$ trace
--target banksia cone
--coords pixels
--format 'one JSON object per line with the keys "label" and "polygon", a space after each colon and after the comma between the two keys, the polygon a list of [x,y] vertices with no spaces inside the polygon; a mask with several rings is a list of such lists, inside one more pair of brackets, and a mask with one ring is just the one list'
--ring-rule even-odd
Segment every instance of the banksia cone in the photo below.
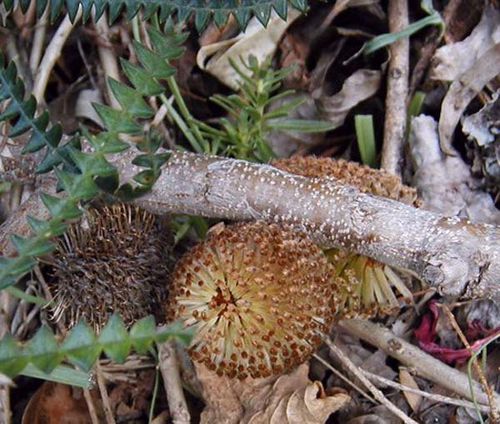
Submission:
{"label": "banksia cone", "polygon": [[[342,318],[367,317],[373,316],[379,313],[388,313],[400,305],[394,293],[394,288],[405,297],[411,297],[411,293],[396,272],[388,266],[364,256],[352,253],[339,249],[330,249],[325,252],[336,271],[336,286],[339,290],[335,293],[338,316]],[[402,184],[399,178],[383,170],[374,169],[352,162],[309,156],[275,160],[272,165],[284,171],[298,175],[313,178],[322,178],[327,177],[334,178],[345,184],[351,185],[364,192],[396,200],[417,207],[420,203],[415,189]]]}
{"label": "banksia cone", "polygon": [[69,329],[82,319],[98,330],[105,324],[113,312],[119,312],[124,321],[128,326],[144,316],[161,311],[161,303],[166,299],[166,290],[165,279],[168,275],[169,251],[172,241],[166,222],[142,209],[125,204],[118,204],[111,206],[87,211],[83,220],[79,223],[72,225],[64,236],[58,241],[56,250],[49,260],[52,270],[48,283],[49,290],[54,299],[52,317],[54,321],[61,322],[64,328]]}
{"label": "banksia cone", "polygon": [[198,245],[179,261],[174,272],[167,310],[169,320],[180,319],[188,326],[197,330],[189,350],[193,359],[204,364],[218,374],[243,379],[249,376],[256,378],[284,372],[307,360],[321,341],[320,333],[327,332],[332,323],[333,291],[332,267],[321,250],[304,236],[272,224],[256,222],[235,224],[211,233],[208,239]]}

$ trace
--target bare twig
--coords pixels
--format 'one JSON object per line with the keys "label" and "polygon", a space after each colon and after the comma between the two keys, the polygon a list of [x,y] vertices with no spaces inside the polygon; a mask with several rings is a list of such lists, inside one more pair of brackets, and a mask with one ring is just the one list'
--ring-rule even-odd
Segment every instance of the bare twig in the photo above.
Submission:
{"label": "bare twig", "polygon": [[90,391],[87,389],[83,389],[83,392],[85,400],[87,404],[88,409],[92,424],[98,424],[100,423],[96,410]]}
{"label": "bare twig", "polygon": [[[488,383],[486,378],[481,368],[476,361],[472,361],[472,365],[481,383],[488,398],[488,402],[490,406],[490,415],[493,422],[500,422],[500,417],[498,411],[496,407],[492,388]],[[445,313],[450,323],[454,329],[463,344],[470,354],[474,356],[474,352],[471,347],[470,344],[456,321],[454,316],[447,305],[443,304],[441,307]]]}
{"label": "bare twig", "polygon": [[34,84],[33,95],[39,104],[44,99],[44,95],[51,72],[56,62],[60,56],[65,43],[75,24],[80,18],[83,10],[80,5],[78,11],[73,23],[70,20],[69,15],[66,15],[53,37],[46,50],[37,72]]}
{"label": "bare twig", "polygon": [[10,403],[10,388],[6,385],[0,385],[0,418],[1,422],[7,424],[11,424],[12,420],[12,413]]}
{"label": "bare twig", "polygon": [[[409,40],[406,36],[390,45],[390,59],[388,73],[388,78],[386,100],[386,107],[384,129],[384,139],[383,144],[381,166],[388,171],[397,175],[401,175],[401,165],[403,145],[405,137],[407,118],[407,109],[406,105],[409,86]],[[390,0],[388,9],[389,19],[389,28],[391,32],[397,32],[402,30],[409,25],[408,12],[408,0]]]}
{"label": "bare twig", "polygon": [[109,35],[110,30],[107,21],[106,11],[101,18],[96,22],[94,23],[99,39],[97,43],[97,47],[100,60],[106,79],[106,84],[110,105],[116,109],[121,109],[121,105],[119,104],[111,90],[106,77],[110,77],[120,82],[120,76],[118,64],[115,53],[114,53]]}
{"label": "bare twig", "polygon": [[[346,248],[388,264],[413,271],[443,294],[476,297],[489,296],[500,298],[500,286],[496,283],[500,277],[500,232],[498,228],[486,225],[473,225],[466,220],[445,217],[393,201],[359,193],[356,189],[341,184],[331,179],[310,179],[288,174],[267,165],[252,164],[237,160],[174,152],[166,164],[160,177],[152,191],[136,202],[142,206],[161,213],[174,212],[240,220],[261,219],[288,224],[311,235],[314,240],[323,246]],[[126,182],[140,169],[129,165],[132,157],[126,159],[123,167],[117,162]]]}
{"label": "bare twig", "polygon": [[104,377],[98,361],[95,366],[96,376],[99,389],[101,396],[104,411],[107,424],[115,424],[115,421],[111,407],[107,391]]}
{"label": "bare twig", "polygon": [[[453,398],[446,396],[441,395],[434,393],[430,393],[401,384],[393,381],[381,376],[372,373],[363,369],[362,368],[362,373],[369,379],[380,383],[393,388],[404,391],[416,394],[420,396],[434,400],[436,402],[459,406],[468,408],[476,409],[474,403],[469,401]],[[490,408],[486,405],[478,405],[479,409],[483,412],[489,412]]]}
{"label": "bare twig", "polygon": [[[338,325],[348,332],[381,349],[389,355],[395,358],[408,367],[412,367],[416,374],[429,380],[455,393],[468,399],[471,399],[468,377],[463,373],[447,365],[424,352],[417,347],[396,336],[389,330],[381,326],[368,321],[356,320],[351,320],[347,321],[341,321]],[[473,382],[473,388],[479,403],[488,404],[488,397],[477,382]],[[500,405],[500,395],[495,394],[495,406]]]}
{"label": "bare twig", "polygon": [[49,13],[50,8],[48,6],[43,14],[37,21],[34,35],[29,63],[31,72],[34,77],[37,71],[44,48],[43,47],[45,40],[47,29]]}
{"label": "bare twig", "polygon": [[349,359],[347,355],[328,338],[323,339],[330,349],[340,360],[352,374],[353,374],[362,382],[378,401],[405,423],[417,424],[417,422],[409,417],[386,398],[382,392],[374,385],[369,380],[357,366]]}
{"label": "bare twig", "polygon": [[313,354],[313,357],[320,362],[332,372],[346,384],[350,386],[360,394],[375,404],[377,403],[376,399],[375,399],[367,393],[357,385],[335,368],[323,358],[317,354]]}
{"label": "bare twig", "polygon": [[184,395],[181,382],[179,369],[174,342],[167,342],[158,346],[159,350],[159,364],[168,400],[169,410],[174,424],[190,424],[190,415]]}

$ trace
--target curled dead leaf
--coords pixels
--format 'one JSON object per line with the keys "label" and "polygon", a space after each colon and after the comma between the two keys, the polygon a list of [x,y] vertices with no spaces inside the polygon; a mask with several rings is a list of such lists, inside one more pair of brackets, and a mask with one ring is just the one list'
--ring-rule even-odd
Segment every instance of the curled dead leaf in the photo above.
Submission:
{"label": "curled dead leaf", "polygon": [[[399,379],[401,383],[405,386],[415,389],[419,390],[420,388],[415,380],[411,374],[404,368],[400,367],[399,375]],[[406,391],[404,391],[403,394],[406,400],[412,409],[414,413],[418,412],[423,399],[421,395]]]}
{"label": "curled dead leaf", "polygon": [[430,71],[430,78],[435,80],[448,81],[453,81],[473,66],[478,59],[485,54],[485,52],[496,44],[500,42],[500,12],[491,5],[485,8],[481,20],[468,37],[461,41],[440,47],[433,56]]}
{"label": "curled dead leaf", "polygon": [[[196,60],[199,68],[206,71],[234,90],[238,90],[241,78],[230,64],[230,60],[232,60],[241,66],[241,59],[244,63],[248,63],[249,56],[252,55],[261,63],[274,54],[279,41],[290,24],[301,15],[298,11],[291,9],[288,13],[287,21],[283,21],[274,11],[266,28],[254,17],[250,21],[245,31],[233,38],[216,42],[202,47],[198,52]],[[241,67],[243,72],[247,71]]]}
{"label": "curled dead leaf", "polygon": [[452,83],[442,103],[441,112],[439,123],[439,131],[441,150],[447,154],[454,155],[456,154],[451,146],[453,133],[459,121],[462,114],[468,105],[473,99],[483,88],[488,82],[500,74],[500,42],[484,53],[473,66]]}
{"label": "curled dead leaf", "polygon": [[291,373],[277,377],[271,377],[263,379],[248,379],[244,382],[223,377],[219,377],[202,365],[196,364],[198,376],[203,387],[203,396],[206,403],[206,407],[202,414],[201,423],[211,423],[280,424],[323,424],[330,415],[344,406],[351,399],[345,392],[329,395],[325,392],[321,383],[310,381],[308,377],[309,365],[303,364]]}
{"label": "curled dead leaf", "polygon": [[[35,393],[29,401],[23,414],[22,420],[22,424],[90,424],[92,423],[84,397],[81,389],[76,388],[66,385],[50,382],[45,382]],[[94,402],[98,413],[103,418],[102,414],[99,407],[99,402]]]}

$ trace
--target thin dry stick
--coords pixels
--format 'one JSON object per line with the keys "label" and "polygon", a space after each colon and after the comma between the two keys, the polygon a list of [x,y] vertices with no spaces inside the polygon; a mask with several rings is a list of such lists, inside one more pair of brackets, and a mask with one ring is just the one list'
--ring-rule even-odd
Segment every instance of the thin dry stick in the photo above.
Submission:
{"label": "thin dry stick", "polygon": [[107,424],[115,424],[115,421],[111,407],[107,391],[104,377],[98,361],[95,366],[96,373],[96,377],[103,404],[103,407]]}
{"label": "thin dry stick", "polygon": [[162,377],[167,396],[170,414],[174,424],[190,424],[190,415],[184,395],[182,385],[174,342],[171,341],[158,345],[159,351],[159,364]]}
{"label": "thin dry stick", "polygon": [[10,403],[10,387],[1,384],[0,389],[0,422],[7,424],[11,424],[12,420],[12,413]]}
{"label": "thin dry stick", "polygon": [[[120,82],[120,76],[118,64],[115,53],[112,48],[112,45],[109,34],[110,29],[107,23],[106,11],[98,21],[94,23],[99,39],[97,43],[97,47],[100,60],[104,73],[106,77],[111,77]],[[109,101],[111,106],[116,109],[121,109],[121,105],[119,104],[111,90],[106,78],[106,84]]]}
{"label": "thin dry stick", "polygon": [[405,423],[418,424],[417,422],[409,417],[386,398],[382,392],[377,387],[373,385],[357,366],[351,361],[345,353],[328,338],[323,339],[330,349],[342,362],[348,369],[352,373],[361,381],[379,402],[385,406]]}
{"label": "thin dry stick", "polygon": [[[408,37],[404,37],[390,45],[390,59],[388,73],[388,78],[386,100],[386,108],[384,128],[384,135],[381,164],[382,168],[396,175],[401,175],[401,161],[407,121],[407,109],[406,105],[409,86],[409,41]],[[397,32],[402,30],[409,25],[408,12],[408,0],[390,0],[388,10],[390,32]]]}
{"label": "thin dry stick", "polygon": [[100,423],[92,397],[90,391],[87,389],[83,389],[84,398],[85,398],[87,405],[92,424],[100,424]]}
{"label": "thin dry stick", "polygon": [[44,99],[44,95],[49,78],[53,68],[56,62],[60,56],[65,43],[74,27],[74,25],[80,18],[83,11],[80,5],[73,24],[70,20],[69,15],[66,15],[53,37],[46,50],[37,72],[32,93],[39,104]]}
{"label": "thin dry stick", "polygon": [[377,402],[374,398],[367,393],[351,381],[340,372],[337,370],[330,364],[327,361],[317,354],[313,354],[314,358],[318,360],[320,362],[331,371],[339,378],[345,383],[350,386],[359,393],[363,396],[368,399],[372,402],[376,404]]}
{"label": "thin dry stick", "polygon": [[[405,391],[419,395],[433,400],[437,402],[443,403],[475,409],[475,403],[471,402],[437,394],[433,393],[430,393],[401,384],[393,381],[381,376],[372,373],[363,369],[362,370],[363,374],[369,379],[399,390]],[[486,405],[482,405],[478,404],[479,409],[483,412],[489,412],[490,408]]]}
{"label": "thin dry stick", "polygon": [[[500,418],[499,413],[496,407],[492,388],[488,383],[482,369],[478,364],[477,361],[473,361],[472,365],[486,393],[488,398],[488,402],[490,406],[490,415],[493,422],[500,422]],[[448,319],[461,341],[471,355],[474,355],[474,352],[471,347],[467,339],[463,333],[456,320],[454,316],[448,307],[448,306],[443,304],[441,307],[447,316]]]}
{"label": "thin dry stick", "polygon": [[[417,347],[396,336],[389,330],[377,324],[368,321],[358,320],[343,320],[338,325],[351,334],[356,336],[382,350],[408,367],[412,368],[416,374],[433,382],[455,393],[468,399],[471,399],[468,376],[458,370],[447,365],[426,353]],[[476,395],[476,399],[483,404],[488,404],[488,397],[477,382],[473,381],[473,389]],[[500,396],[497,394],[494,395],[496,406],[500,405]]]}
{"label": "thin dry stick", "polygon": [[37,21],[35,32],[33,36],[33,40],[30,58],[29,63],[31,72],[34,77],[37,71],[44,48],[43,47],[45,40],[47,29],[49,13],[50,8],[47,7],[41,17]]}

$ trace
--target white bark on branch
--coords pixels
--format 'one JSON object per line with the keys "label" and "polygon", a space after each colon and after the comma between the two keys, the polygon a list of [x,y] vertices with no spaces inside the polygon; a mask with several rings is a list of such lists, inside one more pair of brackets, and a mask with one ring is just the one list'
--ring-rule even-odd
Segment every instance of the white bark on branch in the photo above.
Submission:
{"label": "white bark on branch", "polygon": [[[398,202],[361,193],[356,189],[339,183],[333,179],[311,179],[288,174],[268,165],[253,164],[238,160],[185,153],[173,153],[151,193],[139,199],[137,203],[151,210],[162,213],[171,212],[239,220],[260,219],[288,224],[311,235],[314,240],[325,247],[344,247],[388,264],[413,271],[444,295],[455,296],[500,298],[500,228],[489,225],[475,225],[466,220],[446,217],[427,211],[414,208]],[[121,169],[129,176],[138,170],[129,166]]]}

